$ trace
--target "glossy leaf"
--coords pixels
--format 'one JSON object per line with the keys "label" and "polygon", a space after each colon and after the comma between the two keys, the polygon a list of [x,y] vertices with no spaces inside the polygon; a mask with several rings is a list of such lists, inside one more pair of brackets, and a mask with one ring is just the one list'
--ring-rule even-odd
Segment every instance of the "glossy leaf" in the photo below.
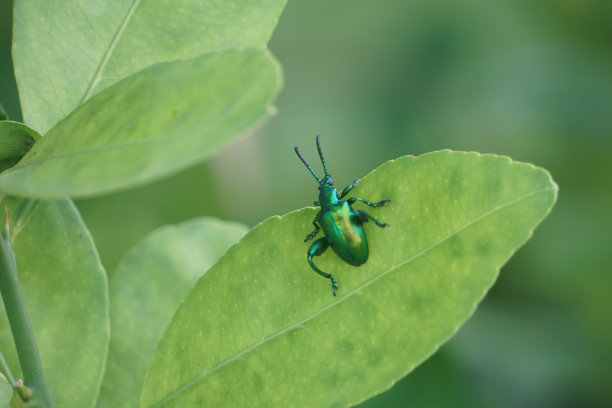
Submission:
{"label": "glossy leaf", "polygon": [[452,336],[473,311],[497,277],[499,269],[526,240],[551,209],[558,189],[546,171],[499,156],[443,151],[417,157],[405,157],[385,163],[362,180],[350,195],[374,200],[392,199],[388,207],[366,211],[391,225],[383,230],[370,223],[365,227],[370,241],[370,257],[367,263],[357,268],[340,261],[330,250],[315,261],[322,270],[332,272],[340,284],[337,298],[332,296],[330,282],[312,271],[305,260],[308,244],[302,241],[311,230],[316,210],[310,207],[267,220],[254,228],[201,279],[178,310],[164,334],[145,379],[140,407],[233,406],[265,407],[276,406],[316,407],[352,405],[384,390],[415,367]]}
{"label": "glossy leaf", "polygon": [[[58,201],[39,202],[18,235],[12,237],[20,279],[41,357],[51,392],[58,407],[93,407],[97,397],[103,374],[109,338],[108,300],[106,278],[91,237],[72,202],[66,199]],[[0,310],[0,347],[17,379],[21,376],[13,341],[4,310]],[[4,199],[3,205],[8,202],[11,222],[21,199]]]}
{"label": "glossy leaf", "polygon": [[180,0],[169,2],[154,0],[112,1],[56,1],[34,0],[15,2],[13,55],[24,121],[42,134],[96,93],[132,74],[151,65],[167,61],[188,59],[223,49],[252,47],[265,48],[284,5],[285,0]]}
{"label": "glossy leaf", "polygon": [[95,96],[49,131],[16,166],[0,175],[0,190],[18,195],[51,198],[66,196],[82,197],[132,187],[177,171],[213,155],[235,138],[250,130],[270,112],[270,105],[280,87],[280,68],[267,50],[239,50],[208,54],[199,58],[156,65],[126,79]]}
{"label": "glossy leaf", "polygon": [[0,121],[3,121],[8,120],[8,116],[1,103],[0,106]]}
{"label": "glossy leaf", "polygon": [[109,356],[98,407],[116,408],[137,406],[142,385],[146,371],[162,333],[177,308],[196,282],[247,230],[246,226],[210,218],[199,218],[176,225],[162,228],[152,233],[126,254],[120,263],[110,283],[111,337]]}
{"label": "glossy leaf", "polygon": [[25,125],[17,122],[2,120],[0,123],[0,172],[15,165],[19,159],[23,157],[40,137],[37,132]]}

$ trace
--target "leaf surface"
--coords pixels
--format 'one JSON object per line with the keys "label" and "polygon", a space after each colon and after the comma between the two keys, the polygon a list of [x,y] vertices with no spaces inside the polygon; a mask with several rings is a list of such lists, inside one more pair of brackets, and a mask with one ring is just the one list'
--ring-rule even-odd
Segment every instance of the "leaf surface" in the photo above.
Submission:
{"label": "leaf surface", "polygon": [[13,390],[11,385],[6,378],[1,372],[0,374],[0,407],[3,408],[7,407],[11,399],[13,394]]}
{"label": "leaf surface", "polygon": [[15,2],[13,56],[24,121],[42,134],[92,96],[129,75],[157,63],[193,58],[208,53],[225,49],[250,47],[265,48],[285,4],[285,0],[178,0],[170,2],[157,0],[61,1],[32,0]]}
{"label": "leaf surface", "polygon": [[50,130],[16,166],[0,174],[0,190],[22,196],[49,198],[90,196],[135,186],[177,171],[207,158],[219,151],[232,140],[250,130],[270,113],[270,105],[280,88],[280,68],[269,52],[263,50],[245,49],[208,54],[199,58],[156,65],[130,77],[96,95]]}
{"label": "leaf surface", "polygon": [[[11,229],[20,281],[50,390],[58,407],[77,408],[93,407],[97,398],[103,374],[109,339],[108,301],[106,277],[91,237],[72,202],[65,199],[57,201],[37,202],[34,209],[26,210],[29,214],[18,235]],[[17,379],[22,377],[10,329],[2,306],[0,306],[0,347]],[[11,224],[23,201],[13,198],[6,198],[2,203],[8,205]]]}
{"label": "leaf surface", "polygon": [[120,408],[136,407],[145,374],[158,342],[174,312],[196,282],[248,229],[242,224],[224,222],[211,218],[199,218],[176,225],[162,228],[152,233],[127,253],[120,263],[110,283],[111,339],[107,367],[97,407]]}
{"label": "leaf surface", "polygon": [[365,227],[370,243],[370,259],[358,268],[345,264],[331,250],[315,260],[320,269],[334,274],[340,285],[337,298],[332,296],[330,282],[312,271],[305,260],[309,243],[302,240],[313,229],[311,223],[318,210],[307,208],[269,219],[254,228],[217,263],[197,284],[178,310],[164,334],[146,376],[140,407],[231,406],[268,407],[274,406],[317,407],[342,407],[355,404],[387,389],[450,338],[475,309],[497,277],[499,269],[530,236],[555,203],[557,188],[547,171],[500,156],[444,151],[414,157],[404,157],[384,164],[364,178],[350,195],[376,201],[389,197],[389,206],[375,210],[357,202],[356,207],[391,225],[383,230],[369,223]]}

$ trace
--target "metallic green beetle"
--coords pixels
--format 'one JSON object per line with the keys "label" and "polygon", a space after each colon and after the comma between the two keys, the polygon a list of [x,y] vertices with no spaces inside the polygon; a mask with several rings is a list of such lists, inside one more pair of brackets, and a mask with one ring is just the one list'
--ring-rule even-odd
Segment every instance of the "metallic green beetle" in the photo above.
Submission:
{"label": "metallic green beetle", "polygon": [[339,198],[336,190],[333,186],[333,181],[327,170],[326,163],[321,150],[319,137],[317,134],[316,141],[318,151],[325,174],[325,178],[319,178],[313,169],[300,153],[299,149],[295,146],[295,152],[315,178],[319,184],[319,200],[313,203],[322,208],[312,222],[316,229],[307,235],[304,242],[314,238],[321,228],[326,236],[314,241],[307,253],[307,259],[313,270],[322,276],[331,280],[333,293],[335,297],[338,284],[336,280],[331,274],[323,272],[314,265],[312,258],[323,254],[330,246],[341,259],[354,266],[359,266],[367,261],[369,253],[368,244],[363,224],[370,220],[378,226],[383,228],[389,225],[380,222],[362,210],[355,211],[351,205],[358,200],[372,207],[382,207],[391,200],[387,199],[374,203],[362,198],[354,197],[342,200],[361,179],[356,180],[343,190]]}

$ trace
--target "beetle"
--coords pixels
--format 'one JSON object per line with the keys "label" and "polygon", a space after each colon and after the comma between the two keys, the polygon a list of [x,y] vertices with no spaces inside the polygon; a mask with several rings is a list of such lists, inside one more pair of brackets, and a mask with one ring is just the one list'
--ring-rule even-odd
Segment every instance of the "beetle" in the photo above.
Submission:
{"label": "beetle", "polygon": [[350,264],[356,266],[362,265],[367,261],[369,254],[368,243],[363,225],[370,220],[379,227],[384,228],[389,225],[377,220],[363,210],[355,210],[351,205],[359,201],[371,207],[378,207],[385,206],[390,200],[386,199],[373,203],[363,198],[353,197],[343,200],[346,195],[356,186],[360,179],[355,180],[338,195],[337,190],[333,185],[333,180],[328,171],[321,147],[319,134],[316,136],[316,144],[325,174],[325,178],[319,178],[311,166],[304,158],[297,147],[294,148],[297,155],[318,182],[319,198],[313,205],[322,207],[313,220],[315,230],[307,235],[304,242],[311,240],[322,230],[325,236],[314,241],[307,252],[307,261],[315,272],[331,281],[333,294],[335,297],[338,284],[335,278],[329,273],[323,272],[313,262],[313,257],[322,255],[330,246],[341,259]]}

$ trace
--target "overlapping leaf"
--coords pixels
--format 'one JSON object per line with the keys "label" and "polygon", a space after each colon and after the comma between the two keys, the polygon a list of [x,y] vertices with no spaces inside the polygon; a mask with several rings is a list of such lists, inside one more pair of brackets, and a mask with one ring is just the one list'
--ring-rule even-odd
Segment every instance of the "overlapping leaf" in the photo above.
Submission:
{"label": "overlapping leaf", "polygon": [[286,0],[180,0],[169,2],[156,0],[64,1],[33,0],[15,2],[13,56],[24,121],[42,134],[96,93],[126,77],[151,65],[168,61],[189,59],[208,53],[226,49],[251,47],[265,48]]}
{"label": "overlapping leaf", "polygon": [[177,171],[213,155],[235,138],[250,130],[269,113],[271,103],[280,88],[280,68],[270,54],[265,50],[246,49],[213,53],[198,58],[156,65],[130,77],[96,95],[49,131],[16,166],[0,174],[0,190],[21,196],[56,198],[66,196],[81,197],[113,191],[141,184]]}
{"label": "overlapping leaf", "polygon": [[125,408],[137,406],[145,374],[160,337],[174,312],[199,278],[247,231],[246,226],[210,218],[199,218],[155,231],[127,253],[119,265],[110,283],[111,315],[111,341],[108,361],[99,401],[96,407]]}

